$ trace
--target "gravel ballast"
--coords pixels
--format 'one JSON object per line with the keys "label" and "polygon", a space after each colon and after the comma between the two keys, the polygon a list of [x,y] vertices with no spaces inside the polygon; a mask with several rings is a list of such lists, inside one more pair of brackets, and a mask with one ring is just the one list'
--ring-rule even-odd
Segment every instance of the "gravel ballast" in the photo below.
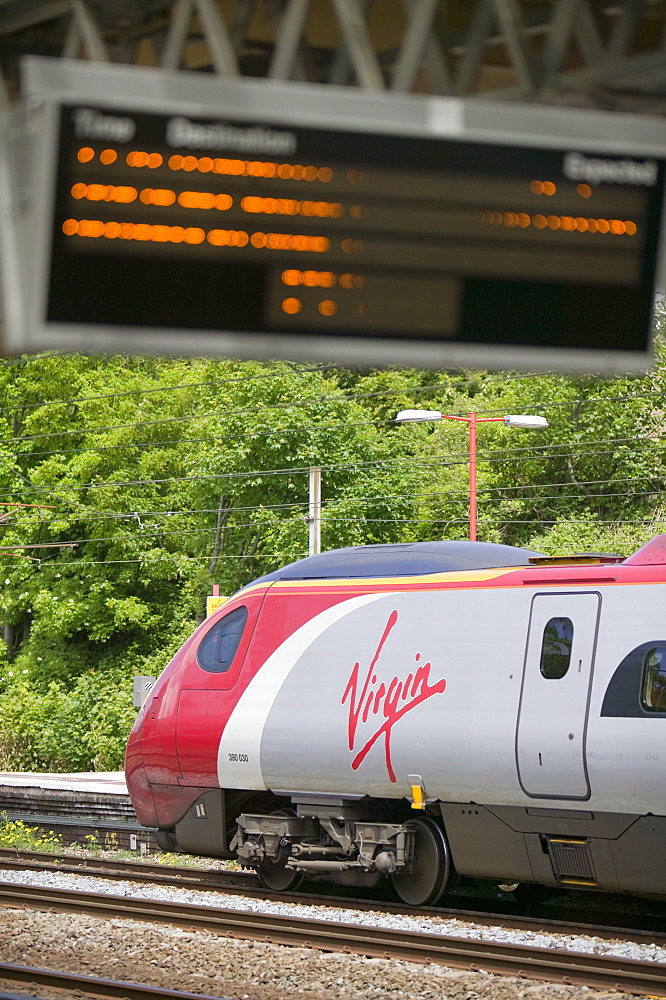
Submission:
{"label": "gravel ballast", "polygon": [[[480,997],[495,1000],[557,998],[568,999],[618,997],[618,993],[454,969],[434,964],[415,964],[223,938],[206,931],[188,930],[131,919],[112,919],[7,908],[0,910],[0,957],[3,962],[131,981],[241,1000],[289,1000],[296,997],[321,1000],[394,998],[398,1000],[475,1000]],[[299,904],[270,903],[246,897],[174,887],[148,886],[133,882],[110,882],[94,877],[52,872],[5,872],[1,876],[4,882],[46,886],[250,911],[259,911],[382,927],[389,927],[497,941],[509,940],[528,945],[666,962],[666,949],[651,944],[642,945],[587,936],[514,931],[445,918],[410,917]]]}

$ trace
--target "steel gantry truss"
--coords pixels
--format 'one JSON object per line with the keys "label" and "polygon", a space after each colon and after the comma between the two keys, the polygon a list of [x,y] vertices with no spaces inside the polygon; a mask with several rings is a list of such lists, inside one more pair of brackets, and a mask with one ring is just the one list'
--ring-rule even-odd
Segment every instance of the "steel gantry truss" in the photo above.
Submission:
{"label": "steel gantry truss", "polygon": [[67,57],[209,71],[222,75],[239,75],[355,86],[373,91],[413,92],[535,102],[659,114],[666,114],[666,0],[434,0],[0,0],[0,59],[9,93],[16,93],[17,56],[31,52]]}

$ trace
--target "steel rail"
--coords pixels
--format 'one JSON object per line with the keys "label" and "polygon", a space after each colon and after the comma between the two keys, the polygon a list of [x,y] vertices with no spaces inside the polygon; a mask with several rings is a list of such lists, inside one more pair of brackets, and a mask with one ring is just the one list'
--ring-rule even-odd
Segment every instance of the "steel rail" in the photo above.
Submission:
{"label": "steel rail", "polygon": [[562,950],[532,948],[528,946],[457,938],[449,936],[392,930],[333,922],[219,909],[194,905],[52,889],[4,883],[0,887],[0,905],[85,913],[90,916],[119,917],[157,922],[209,931],[232,938],[250,939],[271,943],[415,962],[429,962],[452,967],[530,978],[571,985],[620,990],[637,994],[666,995],[666,965]]}
{"label": "steel rail", "polygon": [[146,986],[131,982],[109,980],[37,968],[17,966],[0,963],[0,980],[28,986],[35,989],[42,987],[64,989],[79,996],[85,993],[121,1000],[145,1000],[150,997],[159,1000],[222,1000],[219,996],[215,997],[198,993],[177,991],[151,986]]}
{"label": "steel rail", "polygon": [[[538,916],[530,916],[516,910],[521,904],[508,900],[483,900],[458,897],[460,905],[445,907],[441,905],[417,908],[385,899],[364,900],[355,896],[339,896],[326,884],[318,884],[317,889],[324,894],[316,899],[316,906],[342,908],[358,911],[376,911],[380,906],[383,912],[413,917],[424,916],[465,920],[487,925],[496,925],[500,920],[506,928],[539,932],[593,934],[601,938],[614,939],[620,936],[629,941],[640,944],[666,940],[663,914],[648,917],[621,913],[624,924],[594,923],[581,908],[567,907],[567,920]],[[126,880],[228,894],[240,894],[252,898],[313,905],[313,892],[292,891],[276,892],[259,885],[255,876],[246,872],[198,869],[180,866],[152,865],[140,862],[52,855],[41,852],[20,852],[20,858],[15,850],[0,849],[0,869],[45,871],[104,878],[113,881]],[[487,904],[488,910],[472,909],[470,902],[477,906]],[[643,926],[629,926],[629,921],[638,922]],[[449,896],[446,901],[455,902],[455,897]],[[63,864],[64,861],[76,861],[76,864]]]}

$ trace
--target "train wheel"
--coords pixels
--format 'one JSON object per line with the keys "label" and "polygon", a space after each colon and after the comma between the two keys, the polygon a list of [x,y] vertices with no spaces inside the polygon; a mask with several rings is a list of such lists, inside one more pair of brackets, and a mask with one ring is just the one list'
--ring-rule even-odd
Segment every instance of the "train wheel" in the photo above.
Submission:
{"label": "train wheel", "polygon": [[437,823],[426,817],[407,820],[406,827],[415,833],[414,857],[411,871],[392,875],[392,882],[401,900],[409,905],[418,906],[434,904],[456,876],[453,867],[448,843],[442,830]]}
{"label": "train wheel", "polygon": [[[289,853],[287,848],[280,847],[277,860],[265,860],[257,868],[257,872],[260,882],[265,886],[275,891],[287,891],[297,888],[302,882],[305,874],[286,867],[286,863]],[[295,811],[288,809],[281,809],[270,813],[274,816],[296,816]]]}

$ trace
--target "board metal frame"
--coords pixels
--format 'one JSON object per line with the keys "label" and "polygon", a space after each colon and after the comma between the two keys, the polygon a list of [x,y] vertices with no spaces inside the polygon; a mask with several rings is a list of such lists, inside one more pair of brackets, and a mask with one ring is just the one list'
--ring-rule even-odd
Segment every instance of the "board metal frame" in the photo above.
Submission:
{"label": "board metal frame", "polygon": [[[461,367],[545,369],[609,374],[631,370],[645,370],[651,363],[651,351],[590,350],[524,345],[396,340],[378,337],[297,336],[286,334],[112,326],[46,322],[46,314],[58,153],[58,121],[61,104],[78,103],[117,110],[189,116],[237,118],[269,125],[315,127],[371,134],[444,139],[556,150],[576,149],[586,154],[666,158],[666,144],[662,120],[641,116],[441,98],[370,94],[329,86],[213,78],[203,74],[92,64],[30,56],[22,62],[23,105],[5,125],[6,134],[27,147],[33,176],[21,179],[16,212],[2,212],[10,231],[4,240],[5,299],[16,297],[16,267],[7,266],[8,241],[15,240],[23,281],[18,283],[22,302],[8,309],[4,348],[9,354],[57,348],[99,352],[216,355],[244,358],[326,361],[342,364],[391,364],[446,368]],[[661,264],[656,261],[656,273],[666,270],[662,237]],[[662,220],[661,235],[666,231],[666,213]],[[7,150],[2,149],[5,174]]]}

